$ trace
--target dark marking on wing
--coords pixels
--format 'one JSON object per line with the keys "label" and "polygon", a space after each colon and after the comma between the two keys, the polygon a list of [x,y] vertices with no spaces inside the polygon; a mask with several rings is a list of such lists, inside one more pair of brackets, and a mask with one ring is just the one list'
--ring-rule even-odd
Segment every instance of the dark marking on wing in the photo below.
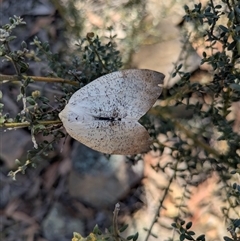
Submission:
{"label": "dark marking on wing", "polygon": [[121,118],[116,117],[118,118],[112,117],[108,117],[94,116],[95,120],[100,120],[113,122],[114,121],[121,121]]}

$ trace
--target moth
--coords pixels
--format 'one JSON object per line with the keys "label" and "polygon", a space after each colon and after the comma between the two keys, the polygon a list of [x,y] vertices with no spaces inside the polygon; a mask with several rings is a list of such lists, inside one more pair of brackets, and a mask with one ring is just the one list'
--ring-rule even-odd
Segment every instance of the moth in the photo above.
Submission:
{"label": "moth", "polygon": [[114,72],[100,77],[85,86],[74,93],[65,108],[58,114],[68,134],[76,140],[93,149],[106,154],[113,154],[130,155],[147,152],[150,148],[152,142],[148,132],[138,121],[153,105],[161,94],[164,76],[163,74],[155,71],[144,69],[128,69]]}

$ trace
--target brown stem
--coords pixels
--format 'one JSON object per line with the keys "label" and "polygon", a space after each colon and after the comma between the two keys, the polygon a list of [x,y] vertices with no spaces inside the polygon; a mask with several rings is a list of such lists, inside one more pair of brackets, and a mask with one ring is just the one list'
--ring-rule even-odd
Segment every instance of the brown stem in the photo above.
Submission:
{"label": "brown stem", "polygon": [[[28,127],[32,124],[29,122],[22,122],[16,123],[18,122],[13,122],[11,123],[1,123],[0,125],[1,129],[2,127],[9,128],[23,128]],[[50,125],[55,125],[63,123],[59,120],[50,120],[48,121],[39,121],[35,124]]]}
{"label": "brown stem", "polygon": [[[60,78],[43,77],[35,76],[27,76],[30,78],[34,80],[35,81],[42,82],[59,83],[67,84],[75,86],[79,86],[79,83],[75,81],[67,80]],[[0,74],[0,82],[4,83],[10,81],[10,82],[14,82],[18,83],[19,81],[18,77],[15,75],[4,75]]]}

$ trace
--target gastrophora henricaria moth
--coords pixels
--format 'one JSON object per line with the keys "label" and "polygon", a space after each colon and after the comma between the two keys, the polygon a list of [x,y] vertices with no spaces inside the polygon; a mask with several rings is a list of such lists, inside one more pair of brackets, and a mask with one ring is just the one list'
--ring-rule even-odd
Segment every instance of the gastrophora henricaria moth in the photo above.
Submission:
{"label": "gastrophora henricaria moth", "polygon": [[58,114],[67,132],[75,139],[89,147],[100,152],[110,154],[114,154],[131,155],[148,151],[151,143],[150,137],[147,131],[138,121],[152,106],[160,95],[162,91],[162,87],[164,76],[163,74],[155,71],[144,69],[129,69],[114,72],[100,77],[93,81],[74,93],[65,108]]}

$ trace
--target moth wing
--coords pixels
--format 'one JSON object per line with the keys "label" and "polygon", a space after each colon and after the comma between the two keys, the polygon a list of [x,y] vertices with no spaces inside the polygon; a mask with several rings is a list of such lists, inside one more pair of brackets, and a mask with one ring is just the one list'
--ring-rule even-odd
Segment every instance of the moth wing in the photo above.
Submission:
{"label": "moth wing", "polygon": [[119,96],[119,98],[125,102],[127,106],[127,112],[129,117],[138,119],[144,115],[153,105],[161,94],[164,76],[163,74],[155,71],[149,70],[140,70],[134,69],[132,70],[123,70],[122,75],[124,80],[123,83],[123,90]]}
{"label": "moth wing", "polygon": [[164,74],[155,71],[149,70],[128,69],[130,70],[123,70],[114,72],[103,76],[93,81],[73,94],[69,101],[69,105],[78,107],[82,106],[88,108],[89,110],[97,112],[101,109],[105,111],[118,107],[119,112],[119,116],[126,116],[130,119],[138,119],[146,113],[152,106],[160,95],[162,91],[161,85],[163,84]]}
{"label": "moth wing", "polygon": [[136,121],[95,121],[97,120],[86,123],[75,122],[71,123],[69,122],[64,125],[68,133],[75,139],[87,146],[102,153],[111,154],[132,155],[147,152],[150,148],[151,143],[149,134],[143,126]]}

